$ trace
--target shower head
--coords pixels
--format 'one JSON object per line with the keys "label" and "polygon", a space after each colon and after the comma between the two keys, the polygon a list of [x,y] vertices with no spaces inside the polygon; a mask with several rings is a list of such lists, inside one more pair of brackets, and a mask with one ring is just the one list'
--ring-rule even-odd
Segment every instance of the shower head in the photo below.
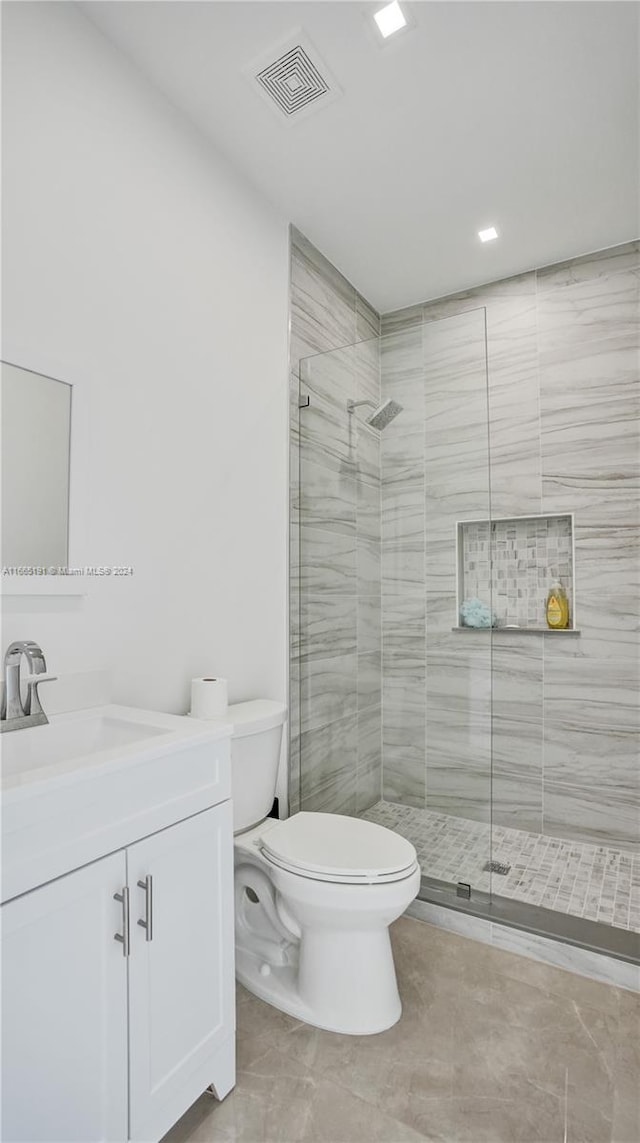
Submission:
{"label": "shower head", "polygon": [[389,399],[376,407],[373,401],[366,400],[358,401],[348,401],[347,406],[348,414],[352,414],[356,408],[365,405],[371,406],[374,410],[365,419],[367,424],[381,431],[402,411],[403,407],[392,399]]}
{"label": "shower head", "polygon": [[401,405],[392,399],[388,399],[376,408],[370,415],[366,417],[366,423],[379,430],[383,430],[403,409]]}

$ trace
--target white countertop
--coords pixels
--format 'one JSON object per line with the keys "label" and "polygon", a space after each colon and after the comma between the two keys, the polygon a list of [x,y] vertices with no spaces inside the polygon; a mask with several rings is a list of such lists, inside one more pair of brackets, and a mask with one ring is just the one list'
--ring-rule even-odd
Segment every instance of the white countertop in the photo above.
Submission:
{"label": "white countertop", "polygon": [[48,725],[6,732],[0,740],[2,784],[2,901],[6,901],[221,802],[231,798],[230,739],[232,724],[203,721],[112,704],[53,716]]}
{"label": "white countertop", "polygon": [[[120,705],[109,705],[52,716],[47,725],[5,732],[0,739],[0,775],[3,800],[11,801],[16,795],[29,796],[34,784],[58,782],[65,778],[74,782],[90,780],[107,769],[116,770],[171,753],[183,745],[193,745],[230,736],[233,725],[218,721],[213,723]],[[113,744],[97,749],[85,749],[92,732],[88,729],[99,721],[114,728]],[[126,726],[149,730],[149,734],[127,741]],[[67,743],[66,755],[53,761],[44,759],[50,739],[54,753],[60,753]]]}

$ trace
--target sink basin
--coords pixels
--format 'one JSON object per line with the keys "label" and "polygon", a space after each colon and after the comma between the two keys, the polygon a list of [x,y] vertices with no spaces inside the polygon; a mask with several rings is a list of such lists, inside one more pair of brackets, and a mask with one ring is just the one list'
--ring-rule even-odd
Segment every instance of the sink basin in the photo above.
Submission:
{"label": "sink basin", "polygon": [[3,737],[0,747],[2,783],[3,789],[12,785],[11,778],[19,778],[20,784],[37,777],[32,771],[43,770],[46,777],[50,767],[63,763],[71,764],[80,757],[135,743],[170,733],[166,728],[138,722],[122,717],[107,716],[102,712],[91,712],[87,717],[53,720],[46,726],[11,732]]}
{"label": "sink basin", "polygon": [[231,795],[229,726],[115,705],[95,708],[52,717],[49,724],[3,734],[0,740],[0,767],[2,794],[2,901],[7,900],[212,806]]}

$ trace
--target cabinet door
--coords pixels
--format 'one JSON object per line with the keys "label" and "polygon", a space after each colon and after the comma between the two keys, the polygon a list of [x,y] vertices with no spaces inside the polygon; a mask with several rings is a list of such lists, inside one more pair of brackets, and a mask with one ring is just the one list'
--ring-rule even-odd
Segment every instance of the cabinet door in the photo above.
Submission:
{"label": "cabinet door", "polygon": [[231,802],[226,802],[131,846],[127,851],[131,914],[131,954],[129,964],[130,1060],[130,1133],[133,1140],[158,1140],[209,1084],[216,1082],[216,1056],[226,1040],[233,1053],[234,1015],[233,849]]}
{"label": "cabinet door", "polygon": [[2,1143],[99,1143],[120,1143],[127,1138],[127,966],[122,944],[113,940],[116,932],[122,933],[122,906],[114,898],[114,893],[121,892],[126,878],[125,856],[122,852],[106,858],[2,905]]}

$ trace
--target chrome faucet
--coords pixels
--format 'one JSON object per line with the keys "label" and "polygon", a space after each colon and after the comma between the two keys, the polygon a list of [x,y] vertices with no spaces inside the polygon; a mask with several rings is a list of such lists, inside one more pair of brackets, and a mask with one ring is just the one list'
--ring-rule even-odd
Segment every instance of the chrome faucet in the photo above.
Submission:
{"label": "chrome faucet", "polygon": [[[4,681],[2,703],[0,714],[0,732],[4,732],[24,728],[47,724],[48,720],[42,708],[37,688],[41,682],[53,680],[57,677],[46,673],[46,664],[43,652],[37,643],[28,640],[13,642],[7,649],[4,659]],[[26,679],[27,691],[24,703],[21,694],[21,661],[24,654],[27,659],[31,675]]]}

